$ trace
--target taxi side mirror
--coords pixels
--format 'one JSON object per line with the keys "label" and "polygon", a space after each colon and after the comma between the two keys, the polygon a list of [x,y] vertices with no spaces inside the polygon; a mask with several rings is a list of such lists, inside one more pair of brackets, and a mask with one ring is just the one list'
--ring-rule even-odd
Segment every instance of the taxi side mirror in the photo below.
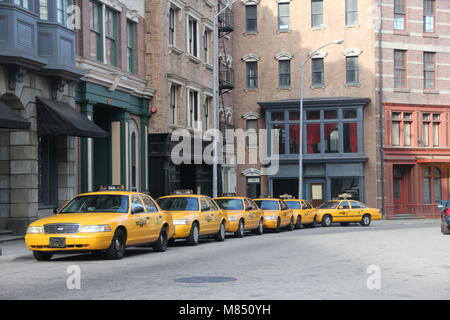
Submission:
{"label": "taxi side mirror", "polygon": [[54,216],[55,215],[59,213],[59,208],[54,208],[53,211]]}
{"label": "taxi side mirror", "polygon": [[339,206],[338,209],[341,210],[345,208],[343,206]]}
{"label": "taxi side mirror", "polygon": [[245,210],[247,211],[249,211],[253,210],[253,207],[249,206],[248,207],[247,206]]}
{"label": "taxi side mirror", "polygon": [[202,208],[202,212],[207,212],[211,210],[212,209],[208,206],[206,206]]}
{"label": "taxi side mirror", "polygon": [[143,213],[145,212],[144,207],[140,206],[137,206],[132,209],[132,214],[138,214]]}

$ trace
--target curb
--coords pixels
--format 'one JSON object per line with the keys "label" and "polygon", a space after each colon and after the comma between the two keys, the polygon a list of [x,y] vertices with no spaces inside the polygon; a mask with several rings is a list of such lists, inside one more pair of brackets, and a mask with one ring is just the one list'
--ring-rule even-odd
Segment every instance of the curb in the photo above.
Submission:
{"label": "curb", "polygon": [[5,243],[14,241],[23,240],[24,240],[24,236],[9,236],[11,237],[1,238],[0,236],[0,243]]}

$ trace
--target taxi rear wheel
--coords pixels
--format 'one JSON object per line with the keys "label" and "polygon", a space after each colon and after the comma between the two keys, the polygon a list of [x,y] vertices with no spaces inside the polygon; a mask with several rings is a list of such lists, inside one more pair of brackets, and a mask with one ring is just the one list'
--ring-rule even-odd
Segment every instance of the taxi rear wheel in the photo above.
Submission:
{"label": "taxi rear wheel", "polygon": [[45,252],[33,251],[34,258],[38,261],[40,262],[43,261],[50,261],[53,256],[53,254]]}
{"label": "taxi rear wheel", "polygon": [[293,220],[291,219],[290,223],[288,224],[287,229],[289,231],[293,231],[295,227]]}
{"label": "taxi rear wheel", "polygon": [[313,222],[309,225],[307,226],[310,228],[316,228],[317,224],[317,217],[314,217]]}
{"label": "taxi rear wheel", "polygon": [[281,220],[279,217],[277,220],[277,225],[274,231],[277,233],[281,232]]}
{"label": "taxi rear wheel", "polygon": [[244,236],[244,220],[241,219],[239,222],[238,229],[235,233],[236,234],[234,234],[236,238],[243,238]]}
{"label": "taxi rear wheel", "polygon": [[263,220],[260,220],[258,226],[258,227],[255,231],[256,235],[262,235],[264,233],[264,229]]}
{"label": "taxi rear wheel", "polygon": [[115,233],[110,247],[106,252],[106,256],[108,259],[117,260],[122,259],[125,253],[126,249],[125,242],[126,244],[126,237],[124,231],[120,229],[117,229]]}
{"label": "taxi rear wheel", "polygon": [[197,223],[194,223],[192,226],[191,231],[188,238],[187,239],[187,244],[190,246],[197,246],[199,242],[199,228]]}
{"label": "taxi rear wheel", "polygon": [[301,220],[301,216],[299,215],[297,218],[296,224],[295,225],[295,229],[301,229],[302,224]]}
{"label": "taxi rear wheel", "polygon": [[160,233],[160,236],[157,243],[153,246],[153,248],[155,252],[164,252],[166,251],[168,246],[168,242],[166,228],[163,228]]}
{"label": "taxi rear wheel", "polygon": [[223,223],[222,222],[218,232],[214,237],[216,241],[221,242],[225,240],[226,232],[225,228],[225,224]]}

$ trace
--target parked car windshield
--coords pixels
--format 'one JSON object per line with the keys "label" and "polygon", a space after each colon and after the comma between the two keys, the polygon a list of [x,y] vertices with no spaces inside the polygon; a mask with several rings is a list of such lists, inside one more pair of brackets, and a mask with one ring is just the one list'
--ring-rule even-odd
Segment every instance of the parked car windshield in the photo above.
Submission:
{"label": "parked car windshield", "polygon": [[339,203],[340,202],[331,201],[330,202],[326,202],[319,206],[318,209],[336,209]]}
{"label": "parked car windshield", "polygon": [[174,197],[172,198],[167,198],[159,199],[158,202],[159,206],[164,210],[169,211],[199,211],[199,208],[198,199],[194,197]]}
{"label": "parked car windshield", "polygon": [[278,201],[270,200],[258,200],[260,201],[255,201],[259,208],[263,210],[279,210]]}
{"label": "parked car windshield", "polygon": [[215,199],[216,203],[218,204],[221,209],[226,210],[244,210],[243,201],[240,199]]}
{"label": "parked car windshield", "polygon": [[300,202],[298,201],[285,201],[285,202],[291,210],[292,209],[300,209]]}
{"label": "parked car windshield", "polygon": [[97,213],[101,212],[103,213],[107,212],[116,213],[127,213],[129,204],[129,197],[120,195],[91,195],[87,196],[80,196],[75,198],[59,212],[63,214],[76,213]]}

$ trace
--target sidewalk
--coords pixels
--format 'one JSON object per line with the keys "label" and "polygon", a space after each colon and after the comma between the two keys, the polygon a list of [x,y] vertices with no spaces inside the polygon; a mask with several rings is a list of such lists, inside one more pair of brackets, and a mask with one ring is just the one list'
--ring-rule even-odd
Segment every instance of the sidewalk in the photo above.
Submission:
{"label": "sidewalk", "polygon": [[30,255],[31,253],[26,247],[25,245],[24,240],[18,240],[14,241],[11,241],[0,243],[0,263],[2,259],[3,260],[13,260],[18,257],[26,255]]}

